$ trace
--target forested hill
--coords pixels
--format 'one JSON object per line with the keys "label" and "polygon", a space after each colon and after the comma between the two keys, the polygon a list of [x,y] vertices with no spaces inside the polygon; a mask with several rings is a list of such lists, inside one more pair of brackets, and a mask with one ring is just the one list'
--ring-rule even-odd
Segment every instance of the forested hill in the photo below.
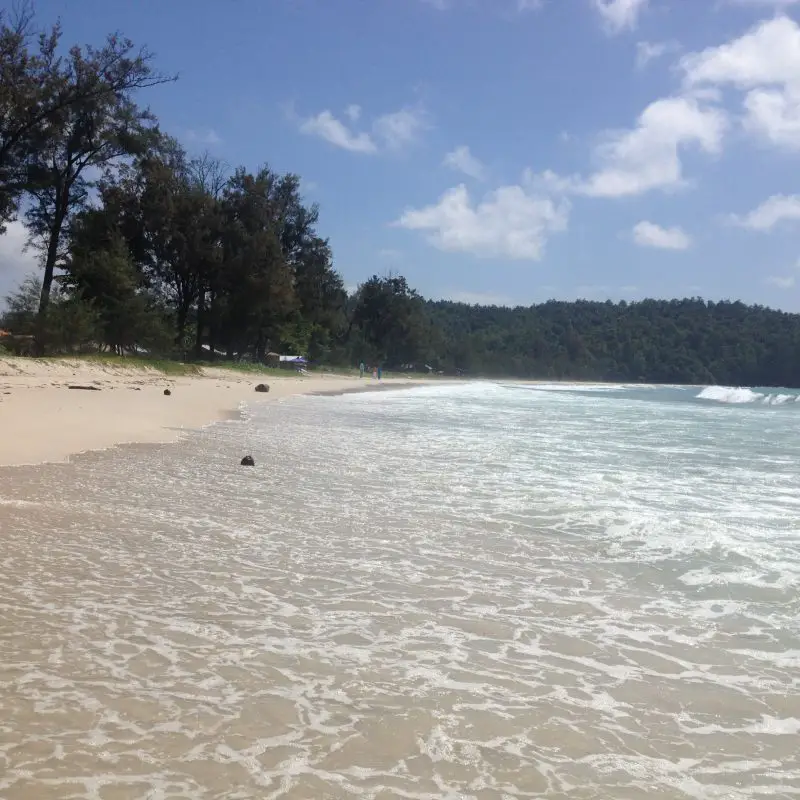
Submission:
{"label": "forested hill", "polygon": [[549,302],[528,308],[472,307],[449,302],[427,302],[426,313],[440,331],[447,368],[459,368],[486,375],[515,375],[523,377],[592,379],[676,383],[699,383],[758,386],[800,386],[800,316],[736,302],[705,302],[699,299],[649,300],[635,303],[588,302]]}

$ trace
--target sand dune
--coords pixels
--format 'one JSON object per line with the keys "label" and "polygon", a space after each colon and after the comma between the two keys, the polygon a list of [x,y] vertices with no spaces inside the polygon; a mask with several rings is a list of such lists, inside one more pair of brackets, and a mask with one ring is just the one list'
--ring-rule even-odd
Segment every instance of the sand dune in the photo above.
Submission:
{"label": "sand dune", "polygon": [[[147,443],[173,441],[185,432],[236,414],[242,403],[268,402],[295,395],[338,392],[407,386],[418,381],[388,378],[380,385],[366,378],[317,375],[276,377],[242,373],[223,369],[204,369],[199,376],[175,377],[152,370],[77,360],[44,361],[0,358],[0,465],[16,465],[68,460],[70,455],[129,442]],[[270,385],[270,393],[256,393],[253,387],[262,380]],[[99,391],[69,389],[75,385],[96,387]],[[171,396],[163,395],[168,387]]]}

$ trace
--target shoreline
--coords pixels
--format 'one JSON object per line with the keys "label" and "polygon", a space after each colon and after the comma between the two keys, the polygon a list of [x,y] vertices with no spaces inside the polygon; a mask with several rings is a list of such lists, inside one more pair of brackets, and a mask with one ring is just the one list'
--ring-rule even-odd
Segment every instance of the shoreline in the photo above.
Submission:
{"label": "shoreline", "polygon": [[[126,444],[156,444],[176,442],[191,432],[224,420],[237,418],[248,405],[304,395],[329,396],[425,386],[430,383],[423,378],[384,378],[379,384],[368,378],[333,375],[279,375],[239,372],[222,368],[202,368],[197,375],[169,375],[150,368],[68,359],[53,361],[0,358],[0,467],[30,466],[48,463],[68,463],[72,456]],[[257,383],[268,383],[269,393],[256,393]]]}
{"label": "shoreline", "polygon": [[[388,376],[379,382],[370,377],[310,373],[305,375],[239,371],[222,367],[199,367],[196,374],[169,374],[144,365],[79,359],[44,360],[0,357],[0,468],[69,462],[73,456],[127,444],[166,444],[178,441],[189,433],[221,421],[238,418],[246,406],[298,396],[329,397],[436,385],[473,382],[475,380]],[[519,387],[552,384],[613,386],[617,384],[597,381],[522,379],[481,379],[485,382]],[[271,386],[268,393],[255,393],[255,386],[263,381]]]}

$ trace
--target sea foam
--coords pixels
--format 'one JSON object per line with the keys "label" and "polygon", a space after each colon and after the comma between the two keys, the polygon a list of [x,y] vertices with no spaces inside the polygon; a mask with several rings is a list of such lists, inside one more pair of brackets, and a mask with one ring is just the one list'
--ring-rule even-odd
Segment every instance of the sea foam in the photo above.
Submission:
{"label": "sea foam", "polygon": [[770,392],[759,392],[749,388],[736,387],[710,386],[705,388],[697,395],[698,399],[728,404],[751,404],[759,403],[767,405],[782,405],[800,401],[800,394],[794,393]]}
{"label": "sea foam", "polygon": [[[797,498],[800,434],[791,414],[766,414],[759,404],[698,401],[696,389],[620,387],[587,395],[582,385],[538,392],[509,385],[466,384],[390,393],[300,398],[253,407],[245,419],[212,426],[175,445],[123,449],[79,457],[72,464],[3,472],[0,482],[0,796],[41,798],[180,797],[521,798],[783,798],[800,794],[797,736],[800,716],[800,505]],[[241,453],[253,453],[257,467],[240,469]]]}

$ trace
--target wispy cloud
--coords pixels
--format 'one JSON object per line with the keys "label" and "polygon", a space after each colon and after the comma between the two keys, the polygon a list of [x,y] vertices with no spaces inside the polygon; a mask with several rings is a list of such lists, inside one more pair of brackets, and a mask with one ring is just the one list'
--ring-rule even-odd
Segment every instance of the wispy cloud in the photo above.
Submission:
{"label": "wispy cloud", "polygon": [[462,145],[447,153],[444,158],[443,164],[470,177],[480,180],[485,176],[486,170],[482,162],[473,155],[468,146]]}
{"label": "wispy cloud", "polygon": [[727,218],[729,222],[740,227],[756,231],[767,232],[772,230],[781,223],[800,221],[800,195],[782,195],[778,194],[768,198],[751,211],[743,215],[731,215]]}
{"label": "wispy cloud", "polygon": [[592,0],[592,4],[599,14],[608,33],[613,35],[628,30],[634,30],[637,26],[640,15],[648,5],[648,0]]}
{"label": "wispy cloud", "polygon": [[300,189],[303,194],[312,194],[316,193],[319,189],[319,185],[315,181],[302,178],[300,180]]}
{"label": "wispy cloud", "polygon": [[376,153],[378,148],[369,133],[352,131],[329,111],[325,110],[312,117],[305,119],[300,126],[300,131],[305,134],[315,136],[324,140],[337,147],[356,153]]}
{"label": "wispy cloud", "polygon": [[384,144],[388,149],[397,150],[416,142],[424,130],[429,126],[428,115],[420,109],[412,109],[408,108],[380,116],[373,123],[373,137]]}
{"label": "wispy cloud", "polygon": [[186,138],[190,143],[208,146],[215,146],[222,143],[222,139],[217,132],[212,129],[199,130],[191,129],[186,131]]}
{"label": "wispy cloud", "polygon": [[794,268],[784,275],[773,275],[766,278],[765,282],[770,285],[783,289],[790,289],[797,285],[798,279],[800,276],[800,259],[794,264]]}
{"label": "wispy cloud", "polygon": [[680,43],[673,41],[665,41],[657,42],[639,41],[636,46],[636,65],[638,69],[642,69],[652,61],[669,54],[675,53],[680,50]]}
{"label": "wispy cloud", "polygon": [[344,114],[351,124],[347,124],[328,110],[324,110],[313,116],[300,120],[299,129],[301,133],[320,138],[337,147],[354,153],[374,154],[383,150],[398,151],[416,142],[430,125],[428,114],[421,108],[406,108],[384,114],[374,119],[370,128],[359,130],[353,126],[362,118],[362,108],[354,103],[346,108]]}
{"label": "wispy cloud", "polygon": [[391,248],[383,248],[378,251],[378,255],[381,259],[389,262],[398,263],[403,260],[403,254],[398,250]]}
{"label": "wispy cloud", "polygon": [[673,227],[667,228],[648,221],[641,221],[634,226],[632,233],[633,241],[640,246],[658,249],[675,250],[687,250],[691,244],[691,239],[680,227]]}
{"label": "wispy cloud", "polygon": [[796,283],[796,278],[792,274],[787,276],[770,276],[766,279],[766,283],[779,288],[786,289],[794,287]]}

